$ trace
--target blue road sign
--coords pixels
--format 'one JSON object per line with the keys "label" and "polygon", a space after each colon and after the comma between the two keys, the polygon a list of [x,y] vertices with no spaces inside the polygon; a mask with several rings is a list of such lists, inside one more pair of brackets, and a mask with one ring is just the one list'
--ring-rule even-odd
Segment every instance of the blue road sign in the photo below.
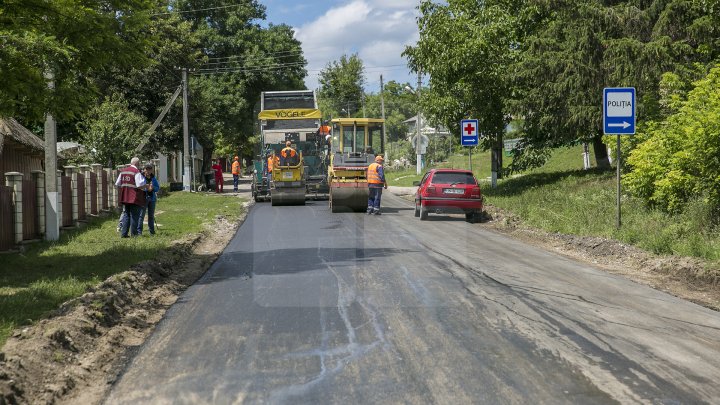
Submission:
{"label": "blue road sign", "polygon": [[628,134],[635,134],[636,120],[636,91],[634,87],[628,88],[605,88],[603,94],[603,110],[604,114],[603,121],[605,134],[615,134],[619,135]]}
{"label": "blue road sign", "polygon": [[461,146],[474,146],[478,145],[479,141],[478,128],[478,119],[466,119],[461,121]]}

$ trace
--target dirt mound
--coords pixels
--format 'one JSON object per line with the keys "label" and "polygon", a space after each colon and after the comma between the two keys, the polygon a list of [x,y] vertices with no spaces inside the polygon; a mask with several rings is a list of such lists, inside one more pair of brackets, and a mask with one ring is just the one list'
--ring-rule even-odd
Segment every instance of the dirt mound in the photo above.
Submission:
{"label": "dirt mound", "polygon": [[200,277],[216,259],[234,234],[240,223],[230,223],[223,217],[217,217],[211,232],[206,232],[175,243],[169,250],[159,253],[157,259],[140,263],[125,272],[114,275],[80,297],[65,303],[46,319],[33,326],[15,332],[0,352],[0,405],[8,404],[99,403],[115,380],[134,349],[141,345],[167,310],[185,289]]}

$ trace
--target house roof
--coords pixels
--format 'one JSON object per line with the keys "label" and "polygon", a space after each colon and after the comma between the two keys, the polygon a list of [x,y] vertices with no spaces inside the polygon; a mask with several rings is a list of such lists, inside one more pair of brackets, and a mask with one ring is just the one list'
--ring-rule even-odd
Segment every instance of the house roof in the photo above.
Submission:
{"label": "house roof", "polygon": [[8,137],[13,140],[30,148],[44,153],[44,141],[12,118],[0,118],[0,153],[2,153],[3,146],[5,142],[5,137]]}

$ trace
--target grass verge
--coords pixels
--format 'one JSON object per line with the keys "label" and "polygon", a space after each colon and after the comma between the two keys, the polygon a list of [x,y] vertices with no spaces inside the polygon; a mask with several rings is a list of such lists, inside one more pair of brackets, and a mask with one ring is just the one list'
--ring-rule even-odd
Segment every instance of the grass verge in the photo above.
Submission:
{"label": "grass verge", "polygon": [[155,236],[146,234],[139,238],[121,239],[116,231],[118,215],[93,219],[85,228],[63,233],[59,241],[52,243],[44,242],[27,246],[24,252],[1,255],[0,278],[0,348],[15,328],[35,322],[67,300],[80,296],[90,287],[112,275],[126,270],[135,263],[154,258],[158,252],[170,247],[173,242],[190,234],[198,234],[220,214],[232,221],[236,220],[241,214],[243,200],[236,197],[194,193],[174,193],[158,200],[156,218],[159,225]]}
{"label": "grass verge", "polygon": [[710,213],[700,200],[689,204],[683,213],[672,215],[644,206],[642,202],[626,194],[622,195],[621,229],[616,229],[616,175],[615,171],[581,170],[580,148],[568,148],[557,151],[545,166],[513,178],[500,181],[496,189],[491,189],[488,184],[482,188],[489,204],[513,213],[529,225],[550,232],[610,238],[634,245],[657,254],[697,257],[707,260],[716,268],[720,262],[720,231],[710,226]]}

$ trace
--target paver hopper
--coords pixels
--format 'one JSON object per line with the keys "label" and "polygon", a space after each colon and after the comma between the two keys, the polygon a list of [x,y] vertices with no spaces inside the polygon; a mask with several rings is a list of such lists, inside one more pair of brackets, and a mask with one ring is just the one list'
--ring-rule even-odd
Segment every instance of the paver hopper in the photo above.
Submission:
{"label": "paver hopper", "polygon": [[384,153],[384,139],[383,134],[384,120],[368,118],[337,118],[332,120],[331,157],[328,169],[328,182],[330,186],[330,206],[332,212],[355,212],[367,210],[368,197],[367,168],[374,160],[376,156]]}

